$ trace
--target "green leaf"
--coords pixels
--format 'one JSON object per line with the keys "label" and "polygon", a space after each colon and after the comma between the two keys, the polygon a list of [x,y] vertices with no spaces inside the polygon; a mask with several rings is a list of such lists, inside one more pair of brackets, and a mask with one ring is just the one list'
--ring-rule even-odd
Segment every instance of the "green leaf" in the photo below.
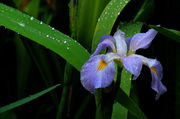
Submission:
{"label": "green leaf", "polygon": [[21,5],[22,0],[13,0],[13,2],[17,8]]}
{"label": "green leaf", "polygon": [[20,106],[33,100],[40,97],[41,96],[45,94],[58,87],[59,85],[60,87],[60,84],[56,84],[58,85],[55,85],[42,91],[35,94],[31,95],[27,97],[17,101],[5,106],[1,107],[0,109],[0,113],[2,113],[9,110],[13,109]]}
{"label": "green leaf", "polygon": [[66,108],[64,108],[68,105],[69,91],[70,90],[69,87],[70,89],[69,85],[71,81],[72,71],[72,66],[68,63],[66,63],[64,71],[64,81],[63,83],[65,84],[62,91],[61,99],[58,106],[58,110],[56,115],[56,119],[63,119],[63,118],[64,115],[62,114],[66,113]]}
{"label": "green leaf", "polygon": [[78,40],[81,41],[86,48],[90,49],[91,47],[92,40],[94,32],[98,19],[102,12],[104,8],[110,0],[78,0],[77,9],[77,17],[76,21],[77,27],[76,26],[77,36]]}
{"label": "green leaf", "polygon": [[137,33],[139,33],[142,27],[143,23],[141,22],[136,22],[130,21],[132,22],[121,22],[119,26],[119,30],[120,29],[127,34],[124,34],[127,36],[125,37],[130,37]]}
{"label": "green leaf", "polygon": [[134,17],[133,21],[139,21],[143,22],[147,21],[149,17],[150,17],[153,12],[154,8],[154,0],[145,0],[140,8],[137,13]]}
{"label": "green leaf", "polygon": [[[141,29],[143,24],[140,22],[122,22],[119,27],[122,31],[126,33],[126,37],[128,37],[132,36],[137,33],[140,32]],[[127,95],[129,96],[130,95],[131,83],[131,79],[132,75],[123,68],[121,75],[121,80],[120,78],[121,82],[120,87],[126,94]],[[127,119],[128,114],[128,110],[123,107],[118,103],[115,103],[113,106],[113,108],[112,119],[116,119],[116,116],[120,115],[118,116],[122,118],[120,119]]]}
{"label": "green leaf", "polygon": [[[134,101],[130,98],[128,96],[122,89],[119,89],[118,91],[115,99],[118,103],[114,103],[116,104],[120,103],[118,104],[120,104],[124,107],[128,109],[129,111],[130,112],[139,119],[147,119],[147,117],[145,115]],[[111,116],[115,119],[118,119],[115,117],[118,117],[117,113],[118,113],[117,111],[116,115]],[[121,118],[120,115],[119,118]],[[119,105],[114,105],[117,106]],[[122,110],[117,110],[120,111]]]}
{"label": "green leaf", "polygon": [[[27,85],[27,81],[29,76],[29,72],[30,72],[32,63],[28,54],[25,47],[24,46],[19,36],[17,35],[15,35],[15,42],[16,40],[15,44],[16,46],[17,64],[16,77],[17,75],[16,79],[17,77],[17,94],[18,96],[16,97],[20,98],[25,95],[25,93]],[[25,61],[27,62],[24,62]]]}
{"label": "green leaf", "polygon": [[31,0],[25,8],[25,10],[23,10],[32,16],[36,17],[37,18],[39,12],[40,0]]}
{"label": "green leaf", "polygon": [[61,56],[66,60],[78,70],[80,70],[85,61],[89,58],[90,55],[89,54],[81,45],[71,38],[64,34],[47,25],[42,22],[19,11],[15,9],[2,4],[0,4],[0,25],[2,25],[26,37],[48,48]]}
{"label": "green leaf", "polygon": [[153,25],[149,25],[150,27],[156,30],[163,35],[175,41],[180,43],[180,31],[174,30],[175,29],[170,29],[162,27],[160,27]]}
{"label": "green leaf", "polygon": [[96,26],[93,38],[92,45],[92,51],[94,51],[98,43],[101,36],[105,34],[110,34],[111,31],[116,20],[118,16],[126,5],[127,5],[130,0],[111,0],[106,7],[102,13],[98,20],[98,22]]}

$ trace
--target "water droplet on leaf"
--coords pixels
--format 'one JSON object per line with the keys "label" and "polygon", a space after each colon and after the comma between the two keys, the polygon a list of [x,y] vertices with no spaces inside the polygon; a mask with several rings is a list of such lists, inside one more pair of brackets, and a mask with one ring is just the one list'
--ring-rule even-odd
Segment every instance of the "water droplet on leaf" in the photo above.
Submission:
{"label": "water droplet on leaf", "polygon": [[34,17],[31,17],[30,20],[34,20]]}

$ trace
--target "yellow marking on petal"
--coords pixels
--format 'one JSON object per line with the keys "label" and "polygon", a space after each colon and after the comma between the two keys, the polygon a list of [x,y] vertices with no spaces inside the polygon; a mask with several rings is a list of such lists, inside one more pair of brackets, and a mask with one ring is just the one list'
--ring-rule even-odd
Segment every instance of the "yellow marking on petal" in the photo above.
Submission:
{"label": "yellow marking on petal", "polygon": [[157,71],[156,71],[155,67],[152,67],[150,68],[153,73],[157,75]]}
{"label": "yellow marking on petal", "polygon": [[105,62],[106,61],[100,60],[98,65],[97,68],[99,70],[100,70],[104,69],[107,65],[107,63]]}

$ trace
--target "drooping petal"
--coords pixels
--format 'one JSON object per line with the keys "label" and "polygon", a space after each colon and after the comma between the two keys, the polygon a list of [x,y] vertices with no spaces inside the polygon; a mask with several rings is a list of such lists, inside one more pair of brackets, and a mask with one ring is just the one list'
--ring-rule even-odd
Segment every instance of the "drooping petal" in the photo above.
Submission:
{"label": "drooping petal", "polygon": [[127,52],[127,45],[124,37],[125,33],[119,30],[116,32],[115,32],[114,36],[113,36],[115,40],[116,44],[117,52],[120,56],[126,56]]}
{"label": "drooping petal", "polygon": [[83,66],[81,70],[81,77],[80,79],[83,86],[83,87],[89,91],[94,94],[95,93],[97,88],[104,88],[108,86],[112,83],[113,80],[115,75],[115,70],[114,63],[112,60],[110,63],[110,59],[107,58],[106,55],[102,54],[103,55],[96,55],[91,57]]}
{"label": "drooping petal", "polygon": [[144,57],[144,62],[150,69],[152,78],[151,87],[153,90],[157,92],[156,97],[157,100],[161,95],[167,91],[167,88],[162,84],[161,80],[163,76],[163,70],[162,66],[159,61],[158,61],[155,59],[150,59],[146,58],[146,60]]}
{"label": "drooping petal", "polygon": [[129,48],[131,53],[131,51],[135,51],[139,49],[144,49],[148,48],[155,36],[156,36],[157,33],[158,32],[153,29],[149,29],[146,33],[138,33],[133,36],[130,43],[130,48]]}
{"label": "drooping petal", "polygon": [[114,44],[114,43],[111,36],[107,35],[105,35],[101,38],[100,42],[101,41],[98,45],[95,51],[92,55],[93,56],[99,54],[99,52],[105,49],[106,48],[108,48],[109,51],[116,52],[116,50]]}
{"label": "drooping petal", "polygon": [[125,69],[129,72],[134,75],[133,79],[136,79],[140,74],[142,67],[142,59],[141,58],[136,56],[137,55],[132,54],[132,55],[125,57],[120,58],[122,59],[122,62]]}

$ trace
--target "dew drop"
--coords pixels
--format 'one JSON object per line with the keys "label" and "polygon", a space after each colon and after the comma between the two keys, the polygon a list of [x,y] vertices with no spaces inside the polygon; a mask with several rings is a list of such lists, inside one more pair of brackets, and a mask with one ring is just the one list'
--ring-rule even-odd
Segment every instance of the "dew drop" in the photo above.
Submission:
{"label": "dew drop", "polygon": [[40,21],[40,25],[41,24],[44,22]]}
{"label": "dew drop", "polygon": [[46,37],[49,37],[49,35],[46,35]]}
{"label": "dew drop", "polygon": [[100,19],[100,17],[98,20],[99,23]]}
{"label": "dew drop", "polygon": [[69,50],[69,47],[67,47],[67,50]]}
{"label": "dew drop", "polygon": [[34,17],[31,17],[30,20],[34,20]]}
{"label": "dew drop", "polygon": [[66,39],[64,42],[65,43],[67,43]]}
{"label": "dew drop", "polygon": [[25,25],[26,24],[19,22],[21,23],[17,23],[21,26],[24,27]]}
{"label": "dew drop", "polygon": [[53,30],[54,30],[53,26],[52,29]]}

